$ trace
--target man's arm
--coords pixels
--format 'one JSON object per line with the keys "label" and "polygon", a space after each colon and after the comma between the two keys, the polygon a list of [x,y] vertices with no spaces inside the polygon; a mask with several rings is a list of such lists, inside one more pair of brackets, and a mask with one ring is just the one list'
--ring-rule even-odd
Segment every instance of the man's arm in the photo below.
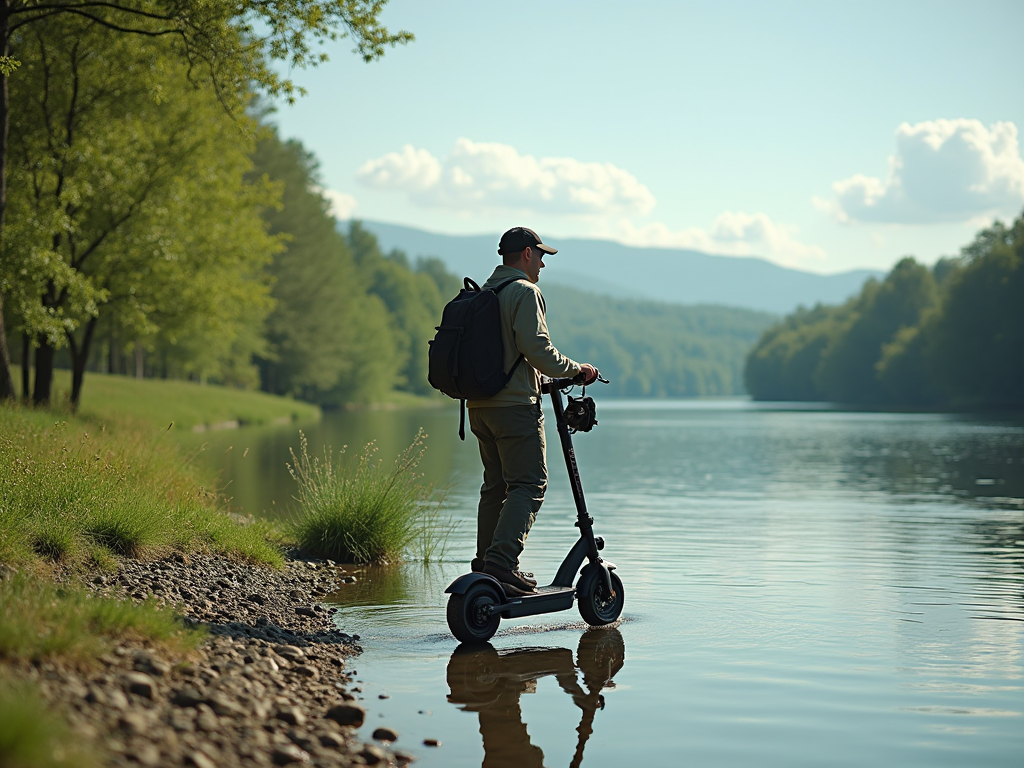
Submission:
{"label": "man's arm", "polygon": [[580,373],[583,366],[560,353],[551,342],[544,311],[536,291],[532,289],[527,289],[513,311],[512,325],[516,346],[529,364],[541,373],[552,378],[573,377]]}

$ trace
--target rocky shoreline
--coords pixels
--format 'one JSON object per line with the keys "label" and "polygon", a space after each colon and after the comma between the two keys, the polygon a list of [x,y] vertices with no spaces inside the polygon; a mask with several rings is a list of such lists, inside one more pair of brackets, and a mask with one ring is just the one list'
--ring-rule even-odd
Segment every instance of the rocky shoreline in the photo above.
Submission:
{"label": "rocky shoreline", "polygon": [[122,560],[116,572],[94,575],[89,588],[105,596],[141,602],[151,595],[158,601],[175,606],[186,623],[207,626],[210,634],[188,658],[170,658],[141,641],[124,641],[87,670],[51,660],[7,666],[16,678],[32,681],[44,699],[65,717],[73,731],[87,742],[104,745],[107,766],[194,766],[198,768],[303,764],[318,766],[407,765],[415,757],[391,746],[398,734],[386,728],[377,728],[371,745],[360,741],[356,732],[366,715],[348,662],[361,651],[357,636],[339,630],[319,600],[356,579],[332,563],[289,558],[280,571],[216,556],[178,553],[149,562]]}

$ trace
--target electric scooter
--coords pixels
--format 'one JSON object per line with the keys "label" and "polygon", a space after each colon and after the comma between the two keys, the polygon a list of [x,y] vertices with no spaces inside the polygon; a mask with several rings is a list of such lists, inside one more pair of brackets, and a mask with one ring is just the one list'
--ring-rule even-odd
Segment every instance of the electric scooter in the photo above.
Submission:
{"label": "electric scooter", "polygon": [[609,625],[620,617],[624,602],[624,590],[614,564],[603,560],[599,553],[604,547],[604,538],[594,536],[593,526],[594,520],[588,513],[562,399],[562,392],[582,383],[572,378],[546,379],[542,384],[542,393],[550,395],[561,445],[577,511],[576,527],[580,529],[580,537],[567,554],[550,585],[537,587],[532,594],[507,594],[501,583],[490,575],[475,572],[460,576],[444,591],[450,595],[447,607],[447,622],[454,636],[463,643],[484,643],[494,635],[502,618],[509,619],[567,610],[577,601],[580,615],[591,626]]}

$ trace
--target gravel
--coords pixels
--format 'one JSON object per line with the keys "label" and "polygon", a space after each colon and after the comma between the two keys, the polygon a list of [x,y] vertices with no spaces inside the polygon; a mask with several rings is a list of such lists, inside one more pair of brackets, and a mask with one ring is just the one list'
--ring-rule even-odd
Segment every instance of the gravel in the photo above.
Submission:
{"label": "gravel", "polygon": [[346,668],[348,659],[361,652],[357,637],[340,630],[331,619],[336,610],[319,604],[319,599],[351,581],[332,564],[289,559],[280,571],[216,556],[175,554],[152,562],[122,561],[116,573],[87,578],[87,586],[100,595],[138,601],[153,595],[159,603],[173,605],[187,625],[206,627],[209,633],[197,651],[176,659],[140,640],[126,640],[84,669],[55,660],[3,664],[14,676],[33,681],[43,698],[65,717],[77,737],[103,745],[108,766],[193,766],[197,768],[283,765],[342,766],[362,765],[403,766],[414,756],[360,741],[356,732],[366,717]]}

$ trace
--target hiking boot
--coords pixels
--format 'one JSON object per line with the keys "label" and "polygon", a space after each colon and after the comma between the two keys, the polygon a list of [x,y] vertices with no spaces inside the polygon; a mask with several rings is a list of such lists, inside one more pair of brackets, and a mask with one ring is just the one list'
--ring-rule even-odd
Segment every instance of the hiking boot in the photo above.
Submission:
{"label": "hiking boot", "polygon": [[525,593],[532,593],[535,589],[537,582],[532,579],[527,577],[517,570],[514,571],[490,562],[485,562],[482,572],[495,578],[502,584],[510,586]]}

